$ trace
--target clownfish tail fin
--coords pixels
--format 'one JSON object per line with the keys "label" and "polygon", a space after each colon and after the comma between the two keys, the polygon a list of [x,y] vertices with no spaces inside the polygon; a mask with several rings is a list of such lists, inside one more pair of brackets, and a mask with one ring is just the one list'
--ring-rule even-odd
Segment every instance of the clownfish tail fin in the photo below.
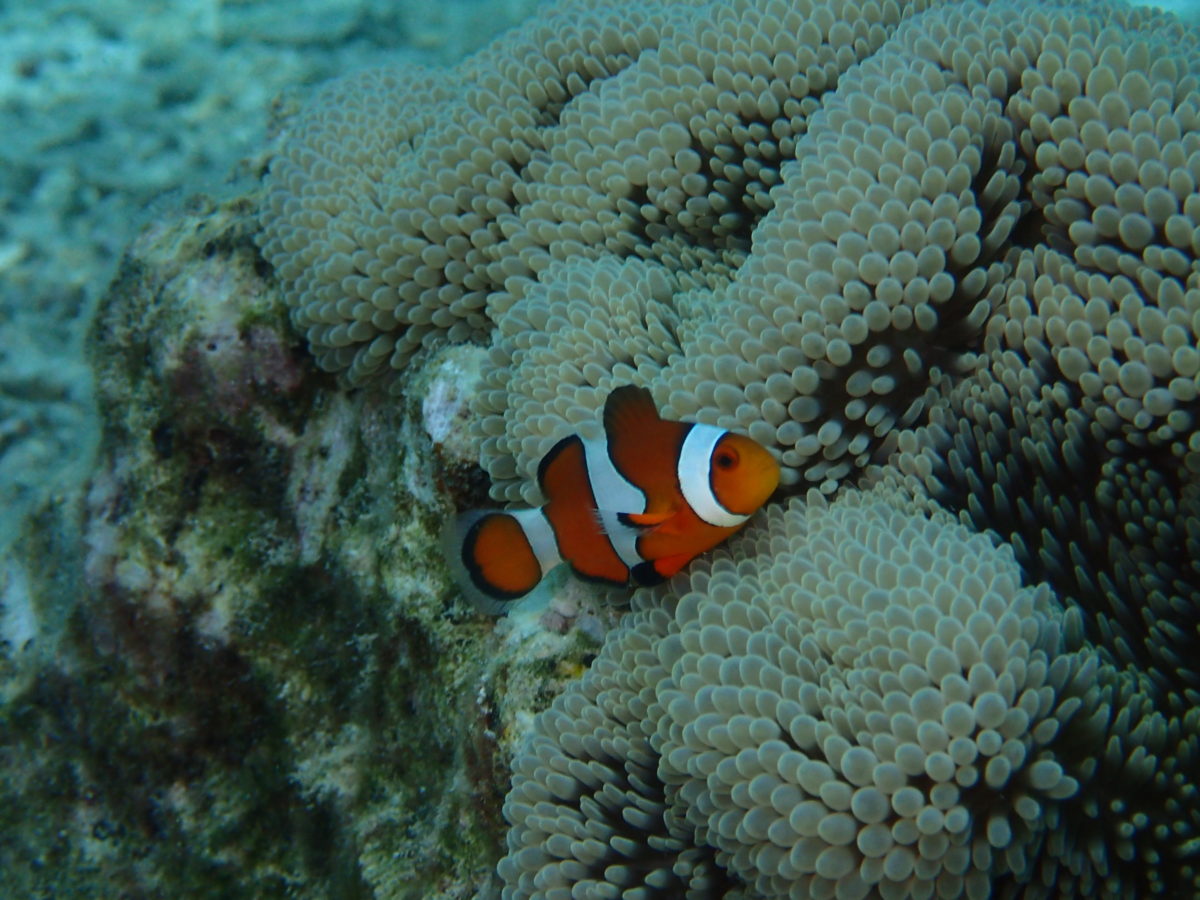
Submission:
{"label": "clownfish tail fin", "polygon": [[495,615],[503,614],[517,600],[534,589],[546,573],[561,561],[549,524],[540,508],[508,512],[499,510],[473,510],[462,514],[449,521],[442,534],[443,551],[453,577],[462,592],[482,612]]}

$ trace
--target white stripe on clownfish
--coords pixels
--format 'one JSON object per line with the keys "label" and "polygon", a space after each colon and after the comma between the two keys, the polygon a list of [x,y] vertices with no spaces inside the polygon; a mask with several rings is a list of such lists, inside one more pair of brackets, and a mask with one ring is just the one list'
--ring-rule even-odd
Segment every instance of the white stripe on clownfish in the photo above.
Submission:
{"label": "white stripe on clownfish", "polygon": [[628,525],[620,520],[621,513],[606,509],[598,509],[597,513],[601,526],[613,549],[624,564],[631,570],[645,561],[637,548],[637,541],[644,529]]}
{"label": "white stripe on clownfish", "polygon": [[621,474],[614,465],[609,453],[609,438],[603,440],[583,440],[587,474],[598,509],[626,513],[640,513],[646,510],[646,494]]}
{"label": "white stripe on clownfish", "polygon": [[696,515],[707,523],[717,527],[736,528],[745,523],[750,516],[731,513],[718,500],[712,490],[712,468],[713,452],[717,444],[728,432],[718,427],[700,424],[691,427],[684,439],[679,455],[677,471],[681,493]]}
{"label": "white stripe on clownfish", "polygon": [[515,510],[510,513],[520,525],[527,539],[544,576],[563,561],[552,527],[541,508]]}
{"label": "white stripe on clownfish", "polygon": [[620,521],[619,515],[623,513],[642,513],[646,507],[646,494],[626,478],[616,468],[609,454],[609,440],[583,440],[587,474],[597,506],[596,513],[602,529],[614,551],[624,564],[631,569],[644,562],[635,545],[641,531]]}

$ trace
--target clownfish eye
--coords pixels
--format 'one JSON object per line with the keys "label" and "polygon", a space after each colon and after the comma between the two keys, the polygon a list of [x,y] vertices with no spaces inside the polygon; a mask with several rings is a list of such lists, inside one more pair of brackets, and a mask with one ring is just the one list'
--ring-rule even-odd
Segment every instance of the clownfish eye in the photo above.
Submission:
{"label": "clownfish eye", "polygon": [[714,459],[714,463],[718,469],[729,470],[733,468],[738,462],[738,455],[735,449],[729,448],[719,448],[715,454]]}

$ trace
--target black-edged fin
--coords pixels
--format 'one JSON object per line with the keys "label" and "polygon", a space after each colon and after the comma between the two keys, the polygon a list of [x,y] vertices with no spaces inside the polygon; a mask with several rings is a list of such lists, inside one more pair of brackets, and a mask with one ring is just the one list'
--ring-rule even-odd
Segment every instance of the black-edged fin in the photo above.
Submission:
{"label": "black-edged fin", "polygon": [[652,434],[655,427],[661,420],[650,391],[642,386],[626,385],[612,390],[606,400],[603,413],[603,425],[606,435],[611,436],[619,434],[638,435]]}
{"label": "black-edged fin", "polygon": [[[482,532],[489,522],[497,517],[512,519],[511,515],[498,510],[473,510],[450,519],[443,529],[441,539],[443,553],[452,577],[464,596],[482,613],[500,616],[537,584],[536,579],[523,591],[506,590],[489,581],[478,559],[477,546]],[[515,552],[522,552],[520,547]]]}
{"label": "black-edged fin", "polygon": [[678,467],[679,449],[691,424],[662,419],[658,414],[649,390],[640,387],[624,386],[613,391],[607,399],[604,412],[606,446],[609,460],[619,476],[641,493],[643,498],[638,508],[624,508],[616,511],[649,517],[642,520],[634,518],[633,522],[642,526],[655,526],[678,506]]}
{"label": "black-edged fin", "polygon": [[629,578],[624,578],[619,580],[598,574],[590,573],[581,569],[574,564],[569,564],[570,571],[573,576],[582,581],[592,584],[605,586],[613,588],[627,588],[629,583]]}
{"label": "black-edged fin", "polygon": [[634,566],[631,570],[631,577],[633,581],[642,586],[653,586],[661,583],[667,579],[656,570],[652,561],[647,561]]}
{"label": "black-edged fin", "polygon": [[582,444],[582,439],[577,435],[573,434],[561,439],[545,454],[539,463],[537,473],[537,482],[544,495],[547,494],[546,487],[546,480],[548,471],[565,451],[573,445]]}

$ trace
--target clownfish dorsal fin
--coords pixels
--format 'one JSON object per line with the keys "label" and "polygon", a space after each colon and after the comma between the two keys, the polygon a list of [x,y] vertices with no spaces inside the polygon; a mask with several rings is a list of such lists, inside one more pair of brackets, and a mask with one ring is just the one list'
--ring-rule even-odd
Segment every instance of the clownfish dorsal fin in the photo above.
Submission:
{"label": "clownfish dorsal fin", "polygon": [[662,421],[659,415],[651,394],[646,388],[632,385],[626,385],[613,390],[606,400],[603,413],[603,426],[605,432],[611,439],[613,435],[629,434],[633,435],[644,434]]}
{"label": "clownfish dorsal fin", "polygon": [[557,442],[542,458],[538,467],[536,480],[544,495],[549,496],[550,492],[546,484],[551,479],[551,474],[557,463],[561,465],[569,465],[564,458],[562,463],[558,463],[567,450],[582,445],[581,440],[578,435],[568,435]]}
{"label": "clownfish dorsal fin", "polygon": [[676,512],[680,504],[677,473],[679,449],[690,425],[660,418],[650,393],[646,388],[629,385],[612,390],[605,404],[603,421],[609,457],[620,474],[645,494],[645,508],[638,513],[644,519],[636,524],[647,526],[660,524]]}

